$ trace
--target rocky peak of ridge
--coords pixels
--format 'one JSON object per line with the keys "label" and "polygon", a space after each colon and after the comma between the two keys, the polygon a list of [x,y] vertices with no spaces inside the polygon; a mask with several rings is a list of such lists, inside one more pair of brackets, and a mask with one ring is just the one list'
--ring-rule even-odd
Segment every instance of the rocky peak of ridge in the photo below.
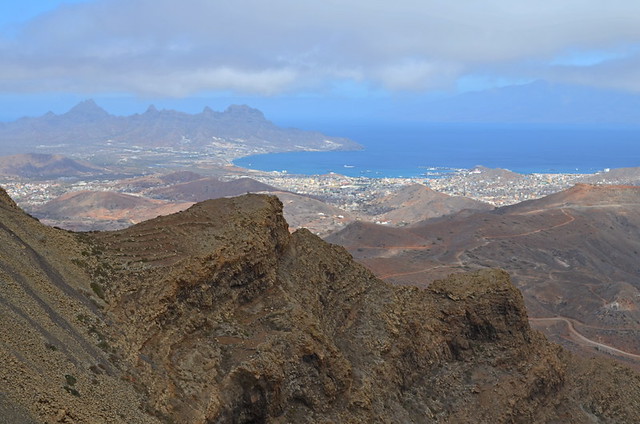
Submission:
{"label": "rocky peak of ridge", "polygon": [[13,199],[11,198],[4,188],[0,187],[0,205],[7,207],[11,209],[17,210],[19,209],[17,205]]}
{"label": "rocky peak of ridge", "polygon": [[93,99],[89,99],[79,103],[69,110],[68,112],[62,115],[68,118],[77,120],[82,121],[94,121],[103,119],[107,118],[111,116],[109,113],[99,106],[96,103]]}

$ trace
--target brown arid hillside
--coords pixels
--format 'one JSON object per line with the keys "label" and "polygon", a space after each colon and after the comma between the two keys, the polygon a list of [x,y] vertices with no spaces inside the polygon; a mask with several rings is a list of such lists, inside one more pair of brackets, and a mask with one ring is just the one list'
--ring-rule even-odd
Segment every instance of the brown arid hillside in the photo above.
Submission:
{"label": "brown arid hillside", "polygon": [[111,346],[106,339],[105,328],[111,324],[104,312],[104,294],[87,270],[85,263],[92,254],[85,243],[80,242],[77,235],[45,226],[19,210],[4,191],[0,189],[0,364],[0,422],[13,423],[82,423],[157,422],[141,410],[145,398],[124,379],[125,373],[115,363]]}
{"label": "brown arid hillside", "polygon": [[336,422],[533,423],[638,422],[640,418],[640,375],[611,361],[577,358],[530,328],[522,297],[503,270],[485,270],[434,281],[427,289],[389,286],[353,260],[343,248],[325,243],[305,229],[290,234],[277,197],[254,195],[198,203],[182,213],[156,218],[116,232],[78,234],[46,227],[24,213],[0,190],[1,329],[0,358],[0,413],[13,422],[113,423],[154,422],[177,423]]}
{"label": "brown arid hillside", "polygon": [[194,202],[170,202],[115,192],[99,191],[78,191],[67,193],[36,208],[31,211],[37,217],[47,224],[77,231],[102,230],[110,230],[124,228],[136,223],[142,221],[183,210],[191,206]]}
{"label": "brown arid hillside", "polygon": [[495,207],[487,203],[460,196],[452,196],[435,191],[421,184],[411,184],[396,192],[375,201],[373,206],[381,211],[377,216],[377,220],[396,226],[416,223],[431,218],[452,214],[465,209],[476,210],[490,210]]}
{"label": "brown arid hillside", "polygon": [[592,207],[599,208],[607,207],[620,208],[637,205],[640,201],[640,186],[630,185],[596,185],[579,183],[568,189],[539,199],[522,202],[515,205],[508,206],[501,209],[501,213],[533,213],[542,209],[547,209],[567,207],[586,208]]}
{"label": "brown arid hillside", "polygon": [[627,168],[616,168],[597,173],[584,179],[582,182],[596,184],[621,184],[640,185],[640,167],[629,167]]}
{"label": "brown arid hillside", "polygon": [[104,169],[86,162],[74,160],[61,155],[27,153],[8,156],[0,156],[0,176],[17,177],[31,179],[49,179],[61,177],[79,177],[94,176],[106,173],[108,172]]}
{"label": "brown arid hillside", "polygon": [[225,181],[215,177],[207,177],[199,179],[171,185],[167,187],[156,188],[148,191],[149,195],[163,199],[177,201],[198,202],[223,197],[239,196],[243,194],[259,192],[271,192],[280,191],[282,190],[247,177]]}
{"label": "brown arid hillside", "polygon": [[342,244],[361,262],[368,266],[381,278],[394,284],[427,286],[431,281],[455,272],[497,267],[507,270],[523,294],[533,325],[544,330],[548,336],[570,348],[588,355],[598,353],[640,367],[640,186],[598,186],[579,184],[572,188],[537,200],[528,201],[488,212],[464,213],[427,221],[400,229],[372,225],[365,233],[349,226],[327,239]]}
{"label": "brown arid hillside", "polygon": [[191,171],[177,171],[169,173],[148,175],[124,179],[120,181],[119,185],[123,190],[138,192],[154,188],[170,186],[171,185],[185,183],[205,178],[205,176]]}

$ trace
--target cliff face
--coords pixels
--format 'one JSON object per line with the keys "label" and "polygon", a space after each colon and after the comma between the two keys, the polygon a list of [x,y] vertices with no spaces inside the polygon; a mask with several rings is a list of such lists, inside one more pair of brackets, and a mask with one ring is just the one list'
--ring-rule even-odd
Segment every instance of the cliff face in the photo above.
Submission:
{"label": "cliff face", "polygon": [[[344,249],[325,243],[304,229],[289,235],[279,201],[273,197],[252,195],[200,203],[181,213],[148,221],[118,232],[75,235],[33,226],[32,231],[48,231],[64,239],[68,257],[76,247],[85,260],[68,263],[64,277],[73,281],[72,270],[82,275],[94,290],[95,311],[84,312],[99,325],[100,340],[90,338],[90,330],[78,333],[94,345],[102,343],[108,353],[101,380],[114,375],[114,391],[129,394],[140,402],[140,409],[120,407],[119,414],[131,421],[145,409],[149,421],[209,423],[220,422],[599,422],[636,422],[640,417],[640,378],[631,371],[603,362],[577,360],[530,329],[520,293],[512,286],[506,273],[498,270],[456,275],[434,283],[427,290],[394,287],[377,280],[368,270],[354,263]],[[101,404],[85,397],[83,381],[77,398],[55,384],[48,397],[68,421]],[[39,418],[50,416],[16,397],[10,400]],[[8,352],[15,363],[22,363],[19,352]],[[26,363],[24,367],[45,366],[47,357],[40,362]],[[598,388],[592,388],[589,381],[598,381]]]}

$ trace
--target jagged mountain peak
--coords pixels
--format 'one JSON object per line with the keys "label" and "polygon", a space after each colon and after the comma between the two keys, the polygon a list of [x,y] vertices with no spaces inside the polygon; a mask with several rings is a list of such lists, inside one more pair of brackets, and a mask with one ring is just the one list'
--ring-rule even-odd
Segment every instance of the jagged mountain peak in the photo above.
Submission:
{"label": "jagged mountain peak", "polygon": [[317,132],[281,128],[266,119],[262,112],[245,105],[231,105],[223,112],[216,112],[208,108],[196,114],[164,109],[159,111],[152,104],[145,113],[126,116],[113,116],[100,107],[92,99],[80,103],[63,115],[34,118],[22,118],[17,121],[0,125],[0,137],[8,154],[21,153],[45,146],[56,146],[57,151],[78,153],[78,149],[103,149],[105,140],[149,147],[183,147],[186,139],[194,149],[211,145],[212,139],[242,141],[238,150],[250,154],[259,146],[261,152],[274,152],[302,150],[317,150],[356,149],[362,147],[349,139],[327,136]]}
{"label": "jagged mountain peak", "polygon": [[223,113],[226,115],[230,115],[234,117],[243,118],[250,117],[256,119],[265,120],[264,114],[259,110],[251,107],[247,105],[239,105],[233,104],[228,107]]}
{"label": "jagged mountain peak", "polygon": [[62,116],[76,118],[81,118],[85,120],[94,120],[103,119],[111,116],[109,113],[99,106],[97,104],[93,99],[89,99],[81,102],[72,108],[66,113]]}
{"label": "jagged mountain peak", "polygon": [[160,112],[159,111],[155,106],[156,105],[150,104],[145,112],[146,115],[154,115]]}

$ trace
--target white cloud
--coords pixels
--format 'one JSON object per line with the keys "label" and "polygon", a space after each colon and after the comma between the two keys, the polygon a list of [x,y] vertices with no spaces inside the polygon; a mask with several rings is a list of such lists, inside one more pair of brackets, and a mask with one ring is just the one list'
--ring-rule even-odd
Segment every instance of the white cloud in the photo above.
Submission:
{"label": "white cloud", "polygon": [[[0,89],[6,92],[27,90],[126,91],[141,94],[184,96],[203,91],[230,90],[241,93],[271,94],[300,89],[319,89],[332,80],[352,80],[391,90],[416,91],[452,87],[458,77],[484,73],[512,78],[552,78],[594,84],[599,71],[621,79],[616,85],[628,89],[640,86],[637,73],[624,67],[619,58],[607,52],[640,44],[640,2],[615,0],[604,3],[594,0],[540,0],[533,2],[519,2],[511,0],[457,0],[397,0],[393,2],[376,0],[297,0],[97,0],[92,2],[65,6],[30,21],[15,38],[0,40]],[[588,67],[581,63],[579,72],[569,66],[560,70],[551,62],[574,51],[599,51],[603,60]]]}
{"label": "white cloud", "polygon": [[413,90],[418,91],[427,90],[431,88],[450,87],[454,85],[456,80],[459,75],[459,68],[451,64],[436,63],[420,60],[407,60],[394,64],[384,66],[372,75],[377,79],[387,88],[391,90]]}

